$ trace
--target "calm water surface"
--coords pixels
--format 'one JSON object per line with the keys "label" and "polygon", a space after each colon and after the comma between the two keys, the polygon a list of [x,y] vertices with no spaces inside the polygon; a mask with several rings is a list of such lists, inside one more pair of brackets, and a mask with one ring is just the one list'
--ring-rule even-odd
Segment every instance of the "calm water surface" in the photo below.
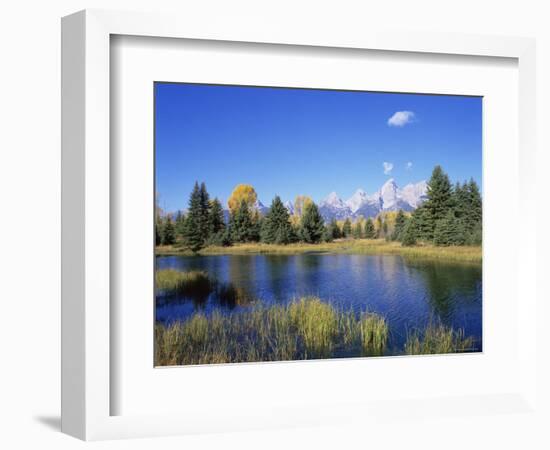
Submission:
{"label": "calm water surface", "polygon": [[[403,348],[408,329],[423,328],[431,319],[439,319],[446,325],[464,329],[466,334],[476,338],[476,349],[481,351],[482,322],[482,265],[452,264],[433,262],[407,262],[399,255],[300,254],[302,255],[230,255],[208,256],[161,256],[156,259],[157,269],[194,270],[203,270],[223,282],[229,282],[251,296],[269,304],[281,304],[306,295],[315,295],[346,310],[375,312],[385,316],[390,326],[392,347]],[[221,308],[228,313],[237,313],[251,305],[220,304],[220,300],[212,295],[207,298],[181,298],[166,301],[159,295],[156,305],[156,319],[164,323],[187,318],[198,310],[208,313],[214,308]]]}

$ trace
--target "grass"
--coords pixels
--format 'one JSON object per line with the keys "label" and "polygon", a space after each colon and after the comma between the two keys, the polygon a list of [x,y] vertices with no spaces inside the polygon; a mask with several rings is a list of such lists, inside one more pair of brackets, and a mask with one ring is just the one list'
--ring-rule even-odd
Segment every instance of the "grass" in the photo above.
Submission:
{"label": "grass", "polygon": [[466,337],[462,329],[457,330],[443,325],[430,323],[422,333],[415,331],[408,336],[405,345],[405,353],[410,355],[442,354],[447,353],[464,353],[472,350],[474,342],[473,337]]}
{"label": "grass", "polygon": [[241,313],[225,315],[217,311],[208,316],[198,313],[189,319],[166,326],[158,323],[155,328],[155,362],[158,366],[223,363],[294,360],[324,358],[334,356],[338,350],[360,348],[363,356],[383,355],[386,350],[388,338],[388,325],[383,317],[370,313],[358,316],[350,312],[343,312],[315,297],[305,297],[285,305],[266,306],[259,304]]}
{"label": "grass", "polygon": [[[482,263],[482,246],[459,246],[439,247],[425,244],[409,247],[405,247],[397,242],[388,242],[382,239],[355,239],[353,240],[339,240],[328,243],[310,244],[300,243],[285,245],[280,245],[257,243],[236,244],[230,247],[211,246],[201,250],[201,254],[208,255],[239,254],[277,254],[328,253],[369,254],[396,254],[412,259],[433,259],[437,260],[476,263]],[[156,248],[156,255],[190,255],[191,252],[176,246],[160,246]]]}
{"label": "grass", "polygon": [[205,271],[192,271],[184,272],[168,269],[156,271],[155,276],[157,290],[166,295],[199,296],[203,295],[207,296],[216,288],[216,281],[211,278]]}

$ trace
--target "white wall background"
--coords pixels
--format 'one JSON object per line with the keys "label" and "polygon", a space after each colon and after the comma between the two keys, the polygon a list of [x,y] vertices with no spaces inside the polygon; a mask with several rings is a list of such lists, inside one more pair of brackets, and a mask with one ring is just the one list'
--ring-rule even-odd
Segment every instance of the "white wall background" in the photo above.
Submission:
{"label": "white wall background", "polygon": [[[12,449],[39,447],[65,449],[92,445],[96,448],[236,448],[240,449],[273,448],[500,448],[549,448],[547,429],[550,417],[512,416],[444,419],[424,422],[411,418],[399,426],[352,428],[307,429],[248,433],[85,444],[59,433],[60,355],[60,17],[84,8],[125,9],[147,11],[167,10],[196,15],[198,21],[215,13],[235,23],[260,17],[267,17],[284,27],[290,24],[318,29],[386,23],[392,29],[465,32],[488,34],[529,36],[538,38],[538,173],[540,210],[550,207],[547,172],[550,168],[550,114],[546,105],[550,104],[550,14],[545,0],[463,0],[452,2],[433,0],[288,1],[282,0],[265,2],[241,0],[226,1],[148,0],[52,0],[12,0],[0,6],[0,188],[3,214],[0,223],[1,244],[0,323],[0,448]],[[541,395],[549,406],[549,345],[539,350],[543,387]],[[548,232],[548,213],[539,215],[539,230]],[[538,271],[541,279],[550,271],[539,255]],[[549,249],[549,239],[540,233],[540,248]],[[549,331],[542,329],[539,334],[544,343],[550,343]],[[550,309],[543,301],[538,315],[547,316]],[[540,300],[550,300],[549,294],[539,293]]]}

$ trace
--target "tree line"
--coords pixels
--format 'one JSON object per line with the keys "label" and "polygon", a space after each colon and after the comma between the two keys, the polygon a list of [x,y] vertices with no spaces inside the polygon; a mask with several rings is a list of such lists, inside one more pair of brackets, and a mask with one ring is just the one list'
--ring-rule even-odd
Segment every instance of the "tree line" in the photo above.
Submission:
{"label": "tree line", "polygon": [[208,245],[230,246],[234,243],[259,242],[284,245],[296,242],[312,243],[329,242],[338,239],[371,239],[382,238],[393,241],[398,241],[407,246],[414,245],[421,241],[441,246],[452,245],[481,245],[482,200],[478,187],[474,180],[452,186],[447,175],[440,166],[436,166],[428,183],[427,200],[411,214],[402,211],[380,214],[375,218],[359,219],[353,223],[349,218],[344,221],[333,220],[325,224],[316,204],[309,197],[297,196],[293,215],[289,213],[279,196],[274,197],[267,213],[262,216],[256,207],[257,196],[253,186],[243,184],[236,186],[228,201],[230,219],[226,221],[222,205],[217,198],[211,200],[205,184],[196,182],[190,195],[185,217],[180,211],[175,217],[168,215],[163,217],[157,211],[155,231],[156,245],[172,245],[178,243],[196,253]]}

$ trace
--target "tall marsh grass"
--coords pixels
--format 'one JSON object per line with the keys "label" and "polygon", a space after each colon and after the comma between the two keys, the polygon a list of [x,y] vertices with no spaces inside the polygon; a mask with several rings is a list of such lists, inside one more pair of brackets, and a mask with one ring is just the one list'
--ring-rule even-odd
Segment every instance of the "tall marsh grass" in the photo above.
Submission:
{"label": "tall marsh grass", "polygon": [[441,354],[450,353],[460,353],[472,351],[474,345],[474,341],[472,337],[466,337],[463,329],[454,330],[453,328],[438,324],[430,323],[423,332],[415,331],[408,335],[405,345],[405,353],[409,355]]}
{"label": "tall marsh grass", "polygon": [[155,364],[159,366],[222,363],[293,360],[323,358],[334,356],[336,350],[360,347],[364,356],[382,355],[386,350],[388,335],[388,326],[384,318],[372,313],[357,316],[349,312],[343,312],[315,297],[306,297],[284,305],[275,305],[269,306],[257,305],[249,310],[234,314],[225,315],[215,311],[210,317],[198,312],[192,318],[166,326],[158,323],[155,328]]}

